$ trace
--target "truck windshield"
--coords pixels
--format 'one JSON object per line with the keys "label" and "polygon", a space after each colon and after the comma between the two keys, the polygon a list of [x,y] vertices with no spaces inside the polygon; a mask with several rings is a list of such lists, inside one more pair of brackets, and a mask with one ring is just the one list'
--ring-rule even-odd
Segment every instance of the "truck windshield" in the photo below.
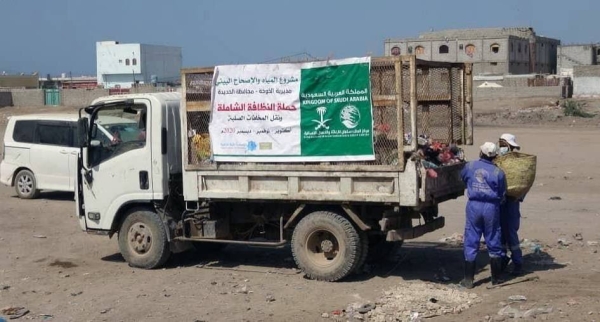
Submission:
{"label": "truck windshield", "polygon": [[132,150],[143,148],[146,143],[146,107],[143,105],[139,106],[135,105],[133,109],[127,108],[112,108],[98,111],[94,119],[95,129],[92,133],[90,142],[94,143],[90,150],[90,160],[93,165],[97,165],[118,155],[126,153]]}

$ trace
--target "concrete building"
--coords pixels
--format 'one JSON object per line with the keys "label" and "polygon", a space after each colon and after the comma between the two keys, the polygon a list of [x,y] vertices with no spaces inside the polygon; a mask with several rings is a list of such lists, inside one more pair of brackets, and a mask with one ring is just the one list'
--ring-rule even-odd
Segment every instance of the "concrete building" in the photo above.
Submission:
{"label": "concrete building", "polygon": [[419,59],[448,62],[470,62],[474,64],[474,75],[532,74],[530,73],[549,74],[556,74],[557,52],[560,40],[538,36],[532,28],[523,28],[490,28],[446,30],[421,33],[418,38],[397,40],[391,39],[386,40],[384,45],[385,55],[416,54]]}
{"label": "concrete building", "polygon": [[35,89],[39,87],[38,80],[39,76],[37,74],[31,75],[7,75],[3,72],[0,76],[0,88],[14,88],[31,89]]}
{"label": "concrete building", "polygon": [[103,41],[96,44],[97,54],[97,78],[98,84],[102,85],[106,88],[131,88],[133,84],[168,83],[176,83],[180,81],[180,70],[182,66],[182,52],[180,47],[176,47],[144,44],[121,44],[116,41]]}
{"label": "concrete building", "polygon": [[600,45],[594,44],[579,44],[577,45],[564,45],[558,47],[558,59],[557,70],[560,75],[573,77],[574,66],[589,66],[598,64],[600,55]]}

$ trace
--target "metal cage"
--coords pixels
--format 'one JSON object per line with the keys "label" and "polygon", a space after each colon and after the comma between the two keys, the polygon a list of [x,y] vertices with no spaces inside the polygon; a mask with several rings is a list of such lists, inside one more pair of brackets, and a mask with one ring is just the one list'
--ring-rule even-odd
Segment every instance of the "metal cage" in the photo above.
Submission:
{"label": "metal cage", "polygon": [[373,107],[375,161],[369,161],[292,163],[294,164],[217,162],[211,161],[210,140],[208,126],[210,121],[211,99],[211,87],[214,67],[182,69],[182,93],[183,125],[182,130],[186,131],[184,150],[187,170],[202,169],[235,170],[354,171],[404,171],[406,159],[417,149],[417,137],[424,134],[436,141],[448,144],[473,145],[472,96],[472,64],[435,62],[419,60],[413,54],[404,56],[372,58],[370,75]]}

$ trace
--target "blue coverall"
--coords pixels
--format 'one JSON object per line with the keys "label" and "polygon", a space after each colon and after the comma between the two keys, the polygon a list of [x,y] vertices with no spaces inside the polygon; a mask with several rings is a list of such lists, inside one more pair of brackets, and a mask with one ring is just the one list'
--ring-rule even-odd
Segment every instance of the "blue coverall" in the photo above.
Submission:
{"label": "blue coverall", "polygon": [[466,221],[464,239],[464,252],[465,260],[469,262],[475,261],[479,248],[480,240],[483,233],[490,258],[499,257],[503,256],[501,241],[500,210],[500,206],[505,196],[506,190],[506,181],[504,172],[490,161],[483,159],[479,160],[469,162],[464,168],[461,173],[462,179],[466,184],[468,199],[466,210]]}
{"label": "blue coverall", "polygon": [[504,204],[502,204],[500,217],[502,233],[503,256],[507,256],[509,249],[511,253],[511,258],[514,264],[518,265],[522,264],[522,254],[518,232],[520,224],[520,204],[523,200],[522,198],[518,200],[508,197]]}

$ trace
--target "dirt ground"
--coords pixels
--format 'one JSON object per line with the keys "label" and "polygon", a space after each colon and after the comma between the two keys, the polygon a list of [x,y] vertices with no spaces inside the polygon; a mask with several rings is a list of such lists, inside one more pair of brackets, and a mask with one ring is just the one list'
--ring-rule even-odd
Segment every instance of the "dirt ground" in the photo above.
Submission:
{"label": "dirt ground", "polygon": [[[16,306],[30,311],[19,320],[89,321],[347,321],[346,317],[335,317],[336,310],[346,310],[356,304],[375,303],[380,310],[401,310],[388,302],[395,297],[413,317],[412,321],[471,321],[502,321],[517,318],[530,309],[539,309],[521,320],[574,321],[600,321],[600,258],[598,242],[600,238],[600,210],[598,200],[600,189],[600,169],[597,165],[600,157],[599,118],[547,120],[543,117],[527,123],[517,110],[533,109],[533,115],[547,114],[536,110],[540,104],[518,108],[506,103],[489,102],[479,105],[478,125],[475,132],[476,144],[467,148],[467,156],[475,159],[478,146],[485,141],[494,141],[503,131],[515,134],[525,151],[539,156],[536,184],[523,204],[520,237],[527,240],[523,245],[527,276],[540,279],[489,290],[489,268],[486,254],[481,252],[477,286],[469,296],[452,286],[462,278],[462,247],[439,240],[463,232],[465,198],[441,204],[440,212],[447,218],[445,228],[407,243],[387,261],[371,267],[369,272],[336,284],[306,280],[296,269],[289,250],[265,250],[236,246],[211,257],[180,254],[173,257],[164,269],[148,271],[130,268],[119,254],[116,240],[81,232],[74,214],[73,194],[44,192],[39,200],[18,200],[12,188],[0,187],[0,308]],[[434,302],[457,298],[469,303],[450,313],[430,317],[413,313]],[[5,108],[0,110],[0,133],[4,133],[5,116],[40,110]],[[510,305],[509,296],[522,295],[527,299]],[[362,319],[376,321],[378,316],[366,314]],[[592,111],[599,102],[590,102]],[[493,127],[499,123],[508,127]]]}

